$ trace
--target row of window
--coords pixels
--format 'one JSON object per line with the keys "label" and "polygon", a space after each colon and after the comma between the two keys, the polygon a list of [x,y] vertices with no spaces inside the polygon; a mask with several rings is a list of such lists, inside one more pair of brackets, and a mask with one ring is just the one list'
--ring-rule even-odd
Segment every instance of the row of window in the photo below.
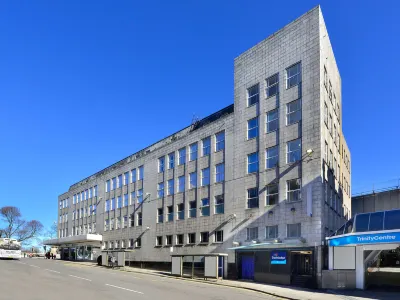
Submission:
{"label": "row of window", "polygon": [[[286,201],[291,202],[301,201],[301,179],[294,179],[286,181]],[[266,198],[265,205],[274,205],[279,203],[279,191],[278,184],[273,184],[266,186]],[[247,208],[259,208],[259,190],[256,186],[255,188],[251,188],[247,190]]]}
{"label": "row of window", "polygon": [[107,219],[104,222],[104,231],[106,231],[131,227],[138,226],[142,226],[142,220],[143,220],[142,216],[142,212],[138,212],[137,214],[136,212],[136,218],[132,219],[132,216],[134,216],[134,214],[130,215],[126,215],[122,217]]}
{"label": "row of window", "polygon": [[[286,237],[289,238],[300,238],[301,236],[301,223],[298,223],[294,224],[287,224],[286,227]],[[275,225],[271,226],[266,226],[265,228],[264,235],[265,239],[275,239],[279,237],[278,225]],[[259,238],[259,228],[257,227],[250,227],[252,228],[247,228],[246,233],[246,240],[249,241],[257,241]]]}
{"label": "row of window", "polygon": [[75,226],[72,229],[72,236],[76,235],[89,234],[96,233],[96,224],[94,221],[93,223],[85,225]]}
{"label": "row of window", "polygon": [[132,191],[130,194],[130,198],[128,194],[124,194],[122,198],[122,196],[118,196],[115,198],[107,199],[105,202],[105,212],[106,212],[117,209],[118,208],[126,207],[133,204],[137,203],[139,204],[143,202],[143,189],[139,189],[136,191]]}
{"label": "row of window", "polygon": [[[225,149],[225,132],[220,132],[215,135],[215,152],[217,152]],[[201,140],[201,151],[202,149],[201,155],[206,156],[210,155],[211,151],[211,137],[208,137]],[[189,161],[195,161],[198,157],[198,142],[189,145]],[[184,165],[186,162],[186,146],[178,150],[178,165]],[[167,168],[172,170],[175,166],[175,152],[167,154]],[[165,156],[163,156],[158,159],[158,172],[165,172],[165,166],[166,160]]]}
{"label": "row of window", "polygon": [[[287,109],[286,114],[286,125],[291,125],[300,121],[302,117],[301,110],[301,99],[298,99],[291,102],[286,105]],[[268,133],[275,131],[279,128],[279,113],[277,108],[266,113],[265,128],[265,132]],[[255,138],[259,136],[259,117],[251,119],[247,121],[247,139],[251,139]]]}
{"label": "row of window", "polygon": [[324,66],[324,85],[329,98],[331,103],[333,107],[333,110],[337,116],[339,124],[340,124],[340,108],[339,103],[336,99],[336,96],[332,88],[332,85],[330,79],[328,78],[328,74],[326,66]]}
{"label": "row of window", "polygon": [[144,166],[139,166],[138,168],[132,169],[129,173],[129,171],[112,178],[112,179],[107,180],[105,186],[105,192],[109,192],[116,189],[116,188],[120,188],[124,185],[128,185],[130,183],[128,182],[133,183],[137,181],[138,180],[143,180],[144,176]]}
{"label": "row of window", "polygon": [[85,200],[87,200],[93,197],[97,197],[98,193],[97,185],[95,186],[90,188],[73,195],[73,204],[76,204]]}
{"label": "row of window", "polygon": [[59,204],[59,208],[61,209],[64,208],[68,208],[69,206],[69,198],[65,198],[67,199],[60,200]]}
{"label": "row of window", "polygon": [[[288,89],[299,84],[301,81],[301,63],[299,62],[287,68],[285,73],[286,77],[286,89]],[[266,79],[266,83],[265,96],[266,98],[271,97],[279,93],[279,74],[277,73]],[[251,106],[259,102],[259,93],[260,95],[259,87],[259,83],[247,89],[247,106]]]}
{"label": "row of window", "polygon": [[[217,183],[225,181],[225,172],[224,163],[215,165],[215,173],[214,182]],[[201,170],[200,186],[206,186],[210,185],[210,167]],[[186,180],[184,175],[180,176],[176,179],[177,192],[180,193],[185,191],[186,187]],[[197,188],[198,185],[197,172],[193,172],[188,174],[189,189]],[[160,182],[157,186],[157,197],[160,198],[164,197],[165,193],[165,182]],[[167,180],[167,195],[172,195],[175,193],[174,184],[174,179]]]}
{"label": "row of window", "polygon": [[[301,138],[293,140],[286,143],[286,163],[293,163],[301,160],[302,155],[301,150]],[[271,147],[266,149],[265,162],[265,169],[275,168],[278,164],[279,160],[279,150],[278,145]],[[259,171],[259,152],[255,152],[247,155],[247,173],[254,173]]]}
{"label": "row of window", "polygon": [[[157,223],[172,222],[176,219],[177,220],[185,220],[185,204],[181,203],[176,205],[176,214],[174,211],[174,206],[172,205],[166,207],[166,212],[164,212],[164,208],[157,208]],[[210,198],[205,198],[201,199],[201,203],[199,209],[200,216],[210,216],[211,213],[216,214],[224,214],[224,195],[217,195],[214,198],[213,212],[210,202]],[[197,201],[193,200],[188,202],[187,218],[197,218]],[[164,221],[164,213],[166,213],[166,218]]]}
{"label": "row of window", "polygon": [[73,210],[72,216],[72,220],[74,220],[85,217],[89,216],[93,216],[96,215],[97,206],[95,205],[96,204],[84,207],[83,207],[79,209]]}

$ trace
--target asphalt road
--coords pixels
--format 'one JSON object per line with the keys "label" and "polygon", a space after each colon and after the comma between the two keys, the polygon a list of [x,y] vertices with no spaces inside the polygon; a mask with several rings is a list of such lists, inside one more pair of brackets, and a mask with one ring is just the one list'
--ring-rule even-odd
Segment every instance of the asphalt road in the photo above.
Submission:
{"label": "asphalt road", "polygon": [[239,289],[194,282],[143,274],[125,272],[95,267],[91,267],[60,261],[42,259],[31,259],[27,258],[19,260],[0,260],[0,299],[15,300],[35,300],[94,299],[98,300],[107,299],[130,299],[145,300],[149,299],[178,300],[188,299],[193,300],[202,300],[206,299],[219,300],[243,300],[276,299],[274,297],[259,293]]}

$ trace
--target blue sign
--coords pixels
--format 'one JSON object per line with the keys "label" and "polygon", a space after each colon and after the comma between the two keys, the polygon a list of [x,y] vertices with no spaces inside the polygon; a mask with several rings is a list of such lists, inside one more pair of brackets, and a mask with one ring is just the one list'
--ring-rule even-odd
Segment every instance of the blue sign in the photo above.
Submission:
{"label": "blue sign", "polygon": [[340,236],[329,239],[329,246],[338,246],[368,244],[396,243],[400,243],[400,232],[385,232],[387,233],[371,234],[361,234],[351,235],[340,237]]}
{"label": "blue sign", "polygon": [[271,254],[271,264],[286,264],[286,252],[284,251],[272,251]]}

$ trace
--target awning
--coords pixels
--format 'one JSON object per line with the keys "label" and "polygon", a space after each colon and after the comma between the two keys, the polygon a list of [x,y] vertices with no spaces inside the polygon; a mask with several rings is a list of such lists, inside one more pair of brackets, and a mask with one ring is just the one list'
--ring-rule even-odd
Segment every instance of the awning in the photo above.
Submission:
{"label": "awning", "polygon": [[85,234],[83,235],[79,235],[66,237],[62,238],[45,240],[43,243],[44,245],[59,246],[69,244],[89,244],[93,243],[98,244],[102,242],[103,241],[102,236],[103,235],[97,234]]}

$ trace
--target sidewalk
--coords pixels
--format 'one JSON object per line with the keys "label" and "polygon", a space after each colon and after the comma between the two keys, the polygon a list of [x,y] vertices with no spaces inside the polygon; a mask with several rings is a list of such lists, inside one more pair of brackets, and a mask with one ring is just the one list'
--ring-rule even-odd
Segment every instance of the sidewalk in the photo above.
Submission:
{"label": "sidewalk", "polygon": [[[113,270],[118,270],[128,272],[164,277],[177,280],[193,281],[194,282],[244,289],[263,293],[285,299],[296,300],[367,300],[371,299],[388,300],[400,300],[400,293],[390,292],[351,290],[347,291],[339,290],[316,290],[306,289],[288,286],[282,286],[235,280],[211,280],[183,278],[173,276],[168,272],[130,267],[125,266],[124,268]],[[91,267],[97,266],[97,264],[90,262],[70,262]]]}

